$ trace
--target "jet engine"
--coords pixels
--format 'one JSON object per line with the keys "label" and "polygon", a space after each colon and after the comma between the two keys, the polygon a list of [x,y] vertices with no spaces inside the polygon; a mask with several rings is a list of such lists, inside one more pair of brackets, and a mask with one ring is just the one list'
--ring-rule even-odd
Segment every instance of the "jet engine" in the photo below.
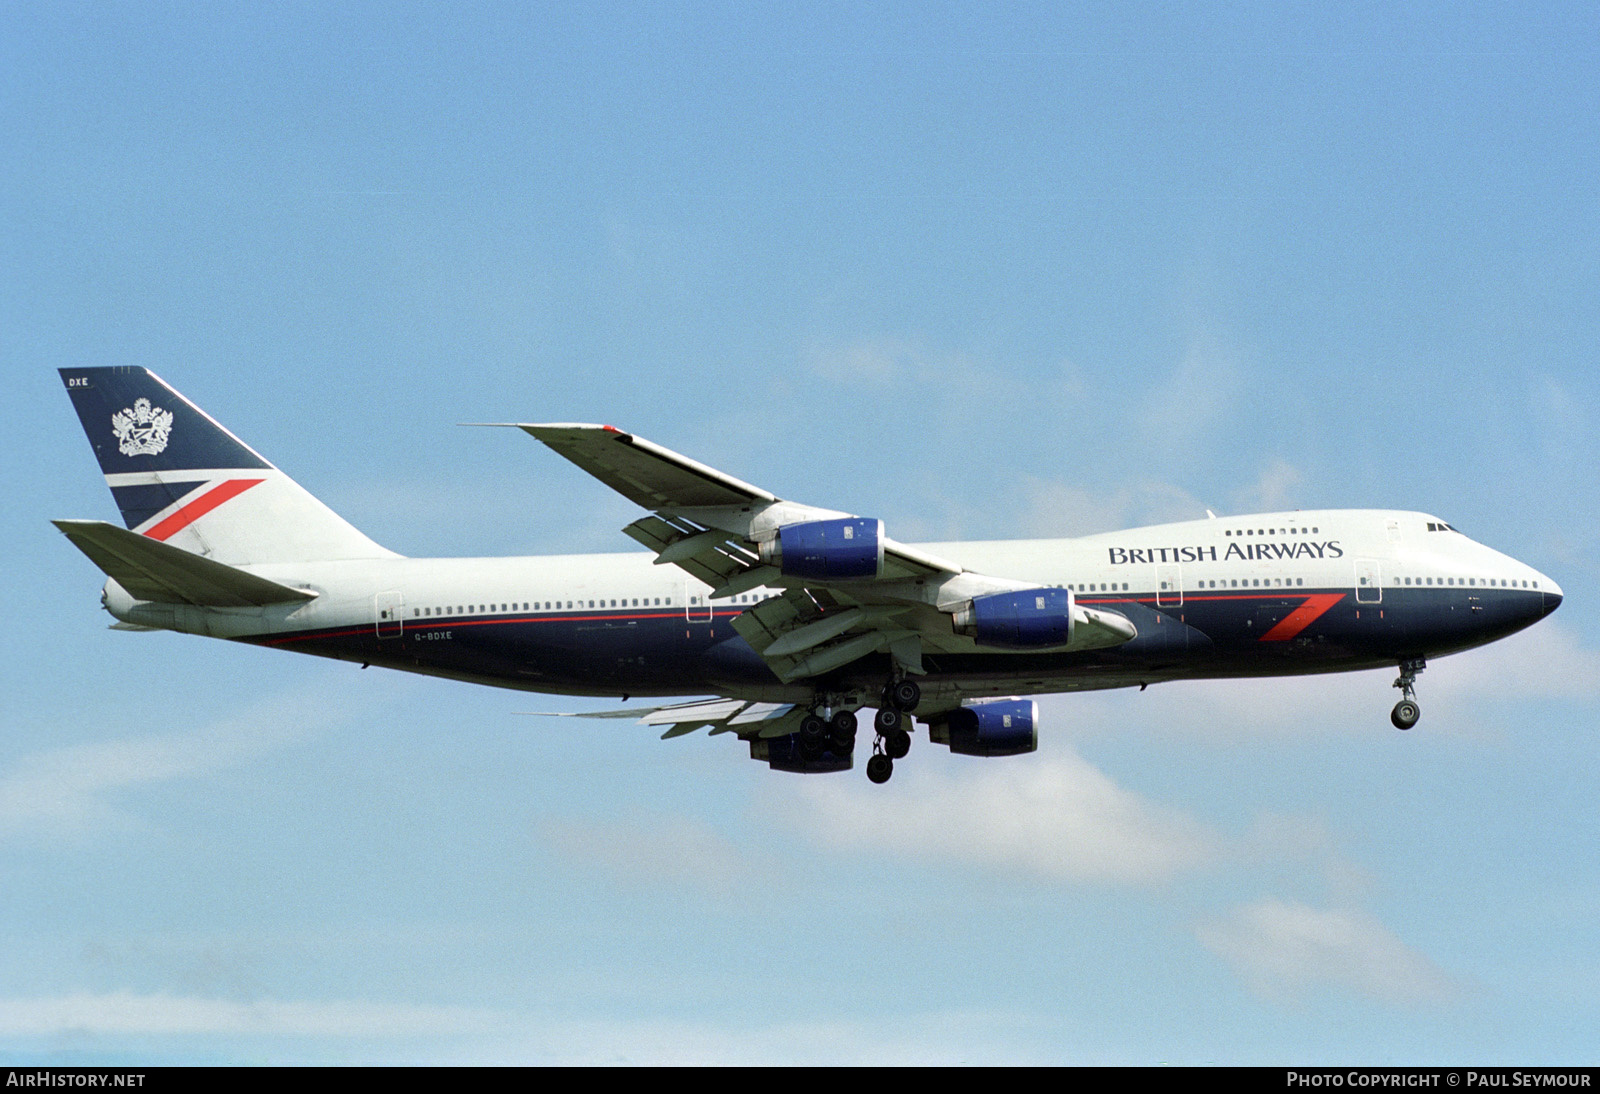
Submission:
{"label": "jet engine", "polygon": [[785,525],[778,530],[777,536],[760,544],[760,558],[763,563],[778,566],[785,576],[823,580],[873,579],[883,572],[884,548],[883,526],[880,520],[861,518],[842,518]]}
{"label": "jet engine", "polygon": [[930,741],[948,746],[953,753],[986,757],[1016,755],[1034,752],[1037,747],[1037,704],[1031,700],[1009,699],[982,703],[955,709],[928,723]]}
{"label": "jet engine", "polygon": [[1063,646],[1070,643],[1073,631],[1073,594],[1069,590],[1050,587],[993,594],[974,598],[969,605],[953,614],[954,631],[971,637],[980,645],[1019,649]]}

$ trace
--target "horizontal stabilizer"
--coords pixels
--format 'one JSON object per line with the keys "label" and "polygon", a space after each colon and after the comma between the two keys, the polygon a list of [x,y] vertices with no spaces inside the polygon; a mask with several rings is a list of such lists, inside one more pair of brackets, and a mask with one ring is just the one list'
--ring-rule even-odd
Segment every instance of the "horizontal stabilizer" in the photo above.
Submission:
{"label": "horizontal stabilizer", "polygon": [[76,520],[52,521],[98,567],[136,599],[219,607],[241,607],[307,601],[317,594],[289,587],[105,522]]}

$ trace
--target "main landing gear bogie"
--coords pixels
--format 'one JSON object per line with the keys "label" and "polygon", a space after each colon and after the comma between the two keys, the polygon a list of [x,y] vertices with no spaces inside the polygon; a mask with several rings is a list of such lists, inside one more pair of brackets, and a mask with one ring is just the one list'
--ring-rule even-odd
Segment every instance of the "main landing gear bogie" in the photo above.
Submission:
{"label": "main landing gear bogie", "polygon": [[807,759],[813,760],[821,757],[829,748],[839,753],[847,753],[853,750],[857,731],[857,718],[854,712],[847,710],[838,710],[826,719],[816,712],[809,713],[801,721],[799,731],[801,753]]}
{"label": "main landing gear bogie", "polygon": [[1414,688],[1416,677],[1426,666],[1425,660],[1419,658],[1400,662],[1400,675],[1392,686],[1402,690],[1402,699],[1396,704],[1391,713],[1391,723],[1400,730],[1410,730],[1420,719],[1420,706],[1417,701]]}
{"label": "main landing gear bogie", "polygon": [[[920,686],[914,681],[900,678],[885,685],[873,720],[874,740],[872,754],[866,766],[869,779],[878,784],[888,781],[893,772],[893,761],[906,757],[910,748],[909,716],[921,700]],[[815,704],[805,714],[800,723],[798,732],[800,753],[808,760],[820,759],[829,751],[841,756],[853,753],[858,729],[858,716],[853,709],[842,709],[834,705],[843,702],[859,702],[861,698],[842,695],[818,695]]]}
{"label": "main landing gear bogie", "polygon": [[893,773],[893,761],[906,757],[911,745],[911,736],[907,726],[908,716],[920,702],[920,686],[914,681],[902,677],[885,686],[879,708],[874,718],[875,738],[872,755],[867,764],[867,775],[874,784],[886,783]]}

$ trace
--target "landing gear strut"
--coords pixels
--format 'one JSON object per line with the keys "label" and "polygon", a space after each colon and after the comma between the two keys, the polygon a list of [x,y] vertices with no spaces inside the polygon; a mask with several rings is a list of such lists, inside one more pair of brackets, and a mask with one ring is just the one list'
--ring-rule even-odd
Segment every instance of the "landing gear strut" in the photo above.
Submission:
{"label": "landing gear strut", "polygon": [[911,742],[910,734],[906,727],[906,715],[920,703],[920,687],[913,681],[903,678],[892,682],[885,687],[879,709],[874,719],[875,739],[872,756],[867,765],[867,775],[872,782],[880,784],[888,781],[893,772],[893,761],[908,755]]}
{"label": "landing gear strut", "polygon": [[1416,724],[1420,717],[1420,707],[1416,700],[1414,685],[1417,674],[1425,669],[1426,663],[1424,659],[1419,658],[1399,662],[1400,676],[1392,685],[1402,690],[1402,699],[1394,707],[1391,714],[1391,723],[1400,730],[1408,730]]}
{"label": "landing gear strut", "polygon": [[[904,757],[909,751],[911,739],[907,729],[898,727],[885,730],[882,726],[882,711],[878,720],[879,731],[873,746],[873,754],[867,765],[867,775],[872,782],[881,784],[889,780],[893,772],[893,761]],[[889,712],[898,716],[898,712]]]}

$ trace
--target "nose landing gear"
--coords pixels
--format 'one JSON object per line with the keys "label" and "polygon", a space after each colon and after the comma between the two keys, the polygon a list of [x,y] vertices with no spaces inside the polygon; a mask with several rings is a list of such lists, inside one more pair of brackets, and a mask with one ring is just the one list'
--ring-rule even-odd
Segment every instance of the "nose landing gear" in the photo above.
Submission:
{"label": "nose landing gear", "polygon": [[1426,666],[1425,659],[1419,658],[1399,662],[1400,676],[1392,685],[1402,690],[1402,699],[1396,704],[1391,713],[1391,723],[1400,730],[1408,730],[1416,724],[1420,717],[1420,707],[1416,700],[1414,685],[1417,674],[1424,670]]}

